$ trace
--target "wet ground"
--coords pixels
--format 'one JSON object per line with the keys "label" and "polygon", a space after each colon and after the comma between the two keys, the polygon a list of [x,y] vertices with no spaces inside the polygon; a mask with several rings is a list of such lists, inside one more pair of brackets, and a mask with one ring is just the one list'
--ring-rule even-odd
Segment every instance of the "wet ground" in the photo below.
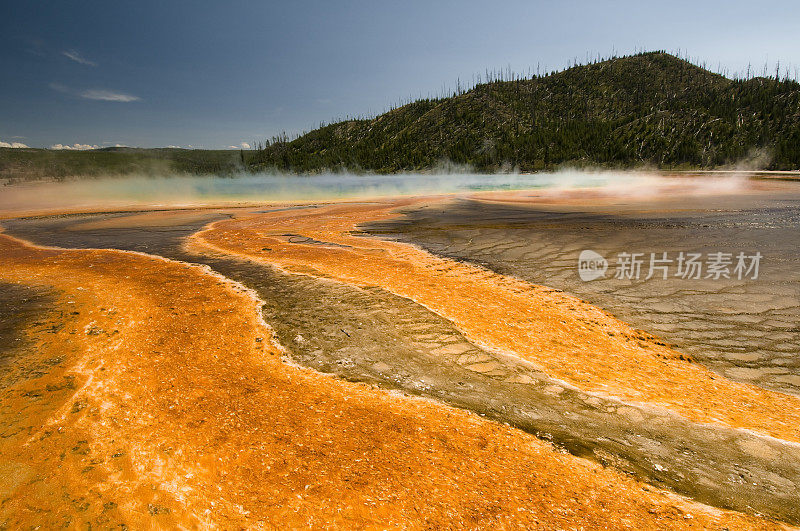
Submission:
{"label": "wet ground", "polygon": [[36,314],[46,309],[46,298],[40,292],[29,287],[6,283],[0,283],[0,357],[0,370],[5,371],[13,358],[13,353],[23,340],[20,330],[24,328],[23,322],[35,320]]}
{"label": "wet ground", "polygon": [[[549,440],[575,454],[587,456],[713,505],[772,515],[793,522],[800,522],[797,488],[800,483],[800,447],[735,429],[695,424],[664,410],[595,397],[546,376],[521,360],[485,350],[467,341],[451,323],[416,303],[378,288],[361,288],[333,281],[286,273],[271,267],[225,257],[201,256],[185,252],[182,245],[185,238],[209,222],[229,216],[234,211],[199,211],[175,215],[103,214],[27,219],[2,222],[8,233],[44,245],[129,249],[202,264],[257,291],[266,304],[262,312],[293,361],[351,380],[368,382],[440,400],[511,424]],[[553,224],[553,218],[561,220],[577,214],[537,213],[528,209],[491,206],[468,202],[448,209],[416,211],[404,222],[372,228],[378,231],[413,240],[439,252],[431,235],[459,240],[450,215],[469,223],[473,242],[496,238],[500,243],[487,256],[497,258],[496,267],[520,275],[511,265],[522,268],[526,260],[513,257],[515,247],[502,238],[527,226],[526,238],[542,227],[536,223]],[[573,244],[562,249],[565,270]],[[433,224],[430,231],[421,230],[422,221]],[[606,217],[592,218],[602,226]],[[310,246],[323,242],[303,241]],[[465,218],[463,208],[473,215]]]}
{"label": "wet ground", "polygon": [[[438,255],[475,263],[504,274],[567,291],[662,339],[728,378],[794,394],[800,394],[800,258],[800,193],[786,193],[778,195],[688,198],[678,201],[632,202],[592,207],[530,206],[463,200],[406,212],[404,218],[363,227],[372,234],[414,244]],[[703,278],[676,278],[677,262],[669,264],[668,278],[663,280],[663,270],[655,270],[653,278],[647,280],[650,253],[676,261],[680,252],[690,253],[762,254],[758,278],[737,279],[730,265],[732,279]],[[610,265],[605,278],[584,282],[578,275],[578,256],[585,249],[593,250],[608,259]],[[644,253],[640,279],[613,279],[618,253]]]}
{"label": "wet ground", "polygon": [[30,342],[24,331],[30,328],[41,328],[51,312],[53,296],[46,290],[6,283],[0,283],[0,389],[4,389],[22,379],[35,377],[60,360],[40,360],[30,354]]}
{"label": "wet ground", "polygon": [[[42,287],[32,287],[0,282],[0,499],[4,505],[17,488],[33,479],[35,470],[20,458],[20,449],[26,446],[34,434],[39,433],[47,419],[66,404],[79,385],[74,376],[66,372],[75,349],[71,346],[55,349],[46,346],[60,343],[74,331],[70,330],[71,312],[57,307],[58,292]],[[8,527],[4,520],[0,527]]]}

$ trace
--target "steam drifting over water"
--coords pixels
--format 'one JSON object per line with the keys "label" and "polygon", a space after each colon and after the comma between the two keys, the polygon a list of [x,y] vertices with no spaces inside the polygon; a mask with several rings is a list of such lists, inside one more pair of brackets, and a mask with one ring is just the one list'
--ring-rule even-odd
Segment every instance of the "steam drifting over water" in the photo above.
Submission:
{"label": "steam drifting over water", "polygon": [[589,189],[612,196],[646,198],[660,193],[667,187],[680,187],[682,192],[713,193],[739,190],[747,178],[742,174],[694,178],[668,177],[654,172],[594,171],[565,170],[553,173],[519,174],[515,173],[493,174],[411,174],[379,175],[325,174],[304,176],[265,174],[243,174],[232,177],[204,176],[136,176],[7,185],[0,196],[0,212],[35,210],[98,208],[145,205],[162,206],[178,206],[265,202],[296,202],[347,199],[358,199],[405,195],[430,195],[522,190],[547,190],[548,194],[556,196],[562,191]]}

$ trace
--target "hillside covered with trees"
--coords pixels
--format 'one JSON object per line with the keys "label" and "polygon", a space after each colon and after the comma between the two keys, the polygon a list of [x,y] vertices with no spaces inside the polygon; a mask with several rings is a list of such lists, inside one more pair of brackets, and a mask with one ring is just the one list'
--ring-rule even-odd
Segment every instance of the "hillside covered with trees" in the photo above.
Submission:
{"label": "hillside covered with trees", "polygon": [[251,169],[309,172],[336,169],[389,172],[429,169],[445,161],[472,166],[481,171],[495,171],[508,166],[524,171],[542,170],[565,164],[613,166],[653,165],[664,168],[722,166],[750,157],[757,152],[765,155],[764,166],[771,169],[794,169],[800,167],[800,83],[779,75],[730,79],[663,52],[650,52],[573,67],[557,73],[518,79],[494,80],[445,98],[418,100],[371,119],[347,120],[325,126],[294,139],[274,138],[246,158]]}

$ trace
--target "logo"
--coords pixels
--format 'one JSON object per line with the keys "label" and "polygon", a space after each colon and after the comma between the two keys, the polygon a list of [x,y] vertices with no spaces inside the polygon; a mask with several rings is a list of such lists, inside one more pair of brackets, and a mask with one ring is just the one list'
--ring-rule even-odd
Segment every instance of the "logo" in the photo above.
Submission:
{"label": "logo", "polygon": [[608,262],[603,256],[591,250],[584,250],[579,254],[578,267],[578,272],[581,279],[586,282],[604,277],[608,267]]}
{"label": "logo", "polygon": [[[702,279],[747,281],[758,279],[760,265],[764,255],[757,251],[751,255],[743,251],[735,252],[709,252],[705,254],[698,252],[678,252],[674,259],[668,250],[659,253],[631,252],[619,252],[616,256],[616,268],[612,279],[635,281],[657,279],[667,280],[673,278],[698,280]],[[584,250],[579,254],[578,271],[580,279],[587,282],[605,277],[609,264],[603,256],[591,250]]]}

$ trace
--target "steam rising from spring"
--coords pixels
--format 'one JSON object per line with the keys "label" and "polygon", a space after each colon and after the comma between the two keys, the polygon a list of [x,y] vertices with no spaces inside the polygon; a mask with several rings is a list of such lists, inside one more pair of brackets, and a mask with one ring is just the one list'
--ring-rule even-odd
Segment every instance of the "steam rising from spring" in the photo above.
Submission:
{"label": "steam rising from spring", "polygon": [[359,175],[332,173],[307,176],[245,173],[231,177],[205,176],[135,176],[7,185],[0,196],[0,214],[25,211],[98,209],[145,206],[170,206],[177,207],[239,203],[294,202],[359,199],[406,195],[467,194],[498,191],[537,190],[555,198],[562,193],[588,189],[604,195],[643,199],[660,194],[667,188],[679,188],[684,193],[703,193],[736,192],[746,181],[745,174],[736,172],[700,177],[668,177],[656,172],[640,171],[599,171],[563,170],[558,172],[529,174],[511,173],[494,174],[452,173],[378,175]]}

